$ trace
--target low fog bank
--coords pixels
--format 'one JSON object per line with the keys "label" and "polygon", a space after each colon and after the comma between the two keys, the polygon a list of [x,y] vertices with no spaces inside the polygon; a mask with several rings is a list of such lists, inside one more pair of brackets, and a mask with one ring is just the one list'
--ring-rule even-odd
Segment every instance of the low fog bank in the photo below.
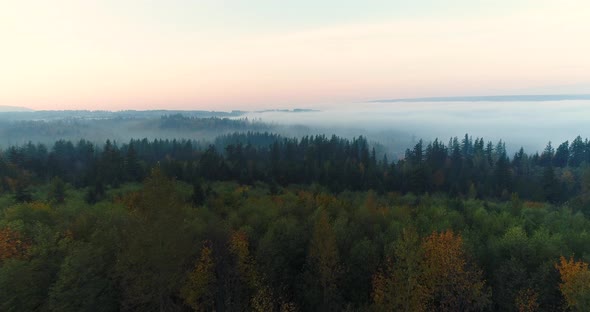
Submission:
{"label": "low fog bank", "polygon": [[298,124],[318,129],[318,131],[346,136],[364,134],[371,140],[376,140],[387,146],[390,151],[403,151],[420,138],[429,141],[438,138],[446,143],[450,137],[462,137],[467,133],[474,138],[479,137],[496,142],[501,139],[505,142],[510,154],[516,151],[522,146],[527,152],[542,151],[549,140],[555,146],[567,140],[571,141],[577,136],[588,137],[590,133],[590,101],[547,101],[545,102],[443,102],[434,102],[362,103],[323,108],[320,112],[303,112],[296,114],[288,114],[280,112],[261,112],[245,114],[248,118],[283,124]]}
{"label": "low fog bank", "polygon": [[504,102],[481,102],[428,102],[364,103],[313,108],[318,110],[271,110],[254,112],[162,111],[132,111],[110,112],[66,111],[0,113],[0,148],[29,142],[50,144],[59,139],[75,141],[83,139],[102,144],[107,139],[125,142],[132,138],[139,139],[190,139],[205,143],[212,142],[220,135],[237,132],[269,132],[288,137],[323,134],[330,136],[334,134],[347,138],[363,136],[376,146],[379,154],[386,153],[390,159],[397,159],[403,156],[406,149],[414,146],[420,138],[428,142],[437,138],[445,143],[452,137],[462,138],[467,133],[474,138],[482,137],[487,141],[503,140],[510,155],[523,146],[528,154],[543,150],[549,140],[555,147],[567,140],[571,141],[579,135],[585,138],[590,136],[590,101]]}
{"label": "low fog bank", "polygon": [[[133,110],[117,111],[59,110],[53,111],[22,111],[16,112],[0,111],[0,149],[32,143],[40,143],[50,145],[59,140],[74,141],[84,140],[101,145],[107,140],[118,142],[126,142],[132,139],[187,139],[206,142],[211,142],[219,135],[247,130],[258,131],[271,131],[268,125],[256,124],[231,120],[228,118],[242,116],[244,112],[240,111],[225,112],[196,110],[190,111],[168,110],[155,110],[139,111]],[[223,122],[227,120],[232,122]]]}

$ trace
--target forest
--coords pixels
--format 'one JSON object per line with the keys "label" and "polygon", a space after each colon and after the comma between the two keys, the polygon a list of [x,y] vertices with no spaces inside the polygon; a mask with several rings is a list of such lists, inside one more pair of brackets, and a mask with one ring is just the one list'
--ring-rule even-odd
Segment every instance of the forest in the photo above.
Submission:
{"label": "forest", "polygon": [[[361,136],[352,139],[321,135],[290,137],[268,132],[265,128],[223,134],[209,142],[186,139],[132,139],[120,142],[107,140],[100,144],[85,140],[58,140],[50,144],[28,142],[0,150],[0,311],[589,311],[590,299],[590,141],[579,136],[555,146],[549,143],[541,153],[528,153],[522,149],[510,156],[503,141],[492,142],[470,136],[425,142],[420,139],[400,157],[388,157],[380,146]],[[162,117],[160,126],[191,127],[204,122],[194,118],[169,121]]]}
{"label": "forest", "polygon": [[0,146],[4,148],[15,145],[23,145],[30,141],[52,145],[57,140],[77,141],[83,138],[93,143],[104,143],[107,139],[112,140],[127,141],[136,137],[153,139],[157,138],[198,139],[212,139],[221,134],[250,130],[263,131],[280,131],[282,127],[248,120],[240,117],[242,113],[238,111],[230,113],[202,111],[183,111],[182,114],[175,111],[121,111],[117,112],[89,111],[37,111],[13,113],[0,112]]}

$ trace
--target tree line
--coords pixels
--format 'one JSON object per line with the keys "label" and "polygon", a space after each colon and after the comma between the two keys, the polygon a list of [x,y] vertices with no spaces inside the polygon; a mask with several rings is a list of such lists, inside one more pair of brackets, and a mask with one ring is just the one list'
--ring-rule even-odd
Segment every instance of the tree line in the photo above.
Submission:
{"label": "tree line", "polygon": [[271,133],[247,132],[219,136],[211,145],[191,140],[132,140],[121,145],[108,140],[101,147],[84,140],[75,142],[60,140],[50,146],[30,143],[5,149],[0,154],[1,190],[14,192],[20,199],[27,200],[27,188],[34,183],[58,178],[77,187],[91,187],[89,199],[101,196],[105,188],[126,182],[141,181],[155,164],[159,164],[166,174],[196,185],[202,181],[238,181],[245,184],[252,184],[259,181],[278,186],[294,184],[320,184],[334,192],[372,190],[382,193],[393,191],[417,194],[441,192],[455,196],[485,199],[509,199],[514,192],[524,199],[562,203],[567,201],[576,209],[584,210],[587,199],[582,195],[590,185],[590,143],[578,136],[570,143],[566,141],[554,149],[550,142],[541,153],[527,154],[522,148],[510,158],[503,142],[493,143],[465,135],[464,139],[453,138],[446,144],[437,139],[426,144],[421,139],[398,160],[389,160],[386,155],[380,153],[363,137],[348,139],[335,136],[305,136],[301,138],[287,138]]}

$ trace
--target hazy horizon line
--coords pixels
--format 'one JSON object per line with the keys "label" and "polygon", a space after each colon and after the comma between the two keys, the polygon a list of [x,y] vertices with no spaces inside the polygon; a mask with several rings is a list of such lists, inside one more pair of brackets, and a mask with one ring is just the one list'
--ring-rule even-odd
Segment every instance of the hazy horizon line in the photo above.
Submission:
{"label": "hazy horizon line", "polygon": [[430,97],[405,98],[391,99],[383,99],[368,101],[371,103],[382,103],[405,102],[485,102],[504,102],[519,101],[530,102],[553,101],[578,100],[590,100],[590,94],[562,94],[526,95],[514,94],[516,95],[498,95],[476,96],[452,96]]}

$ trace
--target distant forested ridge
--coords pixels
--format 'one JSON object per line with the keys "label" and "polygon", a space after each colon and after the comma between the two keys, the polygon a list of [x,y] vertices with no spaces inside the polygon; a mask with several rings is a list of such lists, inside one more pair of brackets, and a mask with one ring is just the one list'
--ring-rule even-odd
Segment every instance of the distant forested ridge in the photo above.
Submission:
{"label": "distant forested ridge", "polygon": [[65,112],[46,112],[0,113],[0,147],[6,147],[25,144],[30,141],[51,144],[57,140],[76,141],[82,139],[95,143],[104,143],[107,139],[111,140],[126,141],[137,137],[153,139],[213,139],[220,134],[250,131],[277,131],[287,128],[256,121],[251,121],[246,118],[240,118],[241,112],[226,113],[208,112],[190,112],[174,113],[174,111],[154,111],[88,112],[63,111]]}
{"label": "distant forested ridge", "polygon": [[561,101],[582,100],[590,100],[590,94],[549,94],[547,95],[505,95],[483,96],[459,96],[437,97],[410,98],[398,99],[388,99],[376,100],[372,102],[388,103],[407,102],[516,102],[520,101],[525,102]]}
{"label": "distant forested ridge", "polygon": [[[0,311],[562,311],[587,311],[590,307],[590,141],[577,137],[554,147],[550,142],[542,153],[528,154],[523,150],[509,156],[502,141],[495,143],[467,135],[447,141],[418,142],[400,159],[390,159],[364,137],[351,139],[322,135],[294,138],[258,131],[226,133],[210,141],[163,139],[135,139],[122,142],[108,140],[101,144],[85,140],[59,140],[49,145],[28,143],[1,149],[0,159]],[[170,116],[161,120],[162,127],[212,127],[239,126],[241,121]]]}

